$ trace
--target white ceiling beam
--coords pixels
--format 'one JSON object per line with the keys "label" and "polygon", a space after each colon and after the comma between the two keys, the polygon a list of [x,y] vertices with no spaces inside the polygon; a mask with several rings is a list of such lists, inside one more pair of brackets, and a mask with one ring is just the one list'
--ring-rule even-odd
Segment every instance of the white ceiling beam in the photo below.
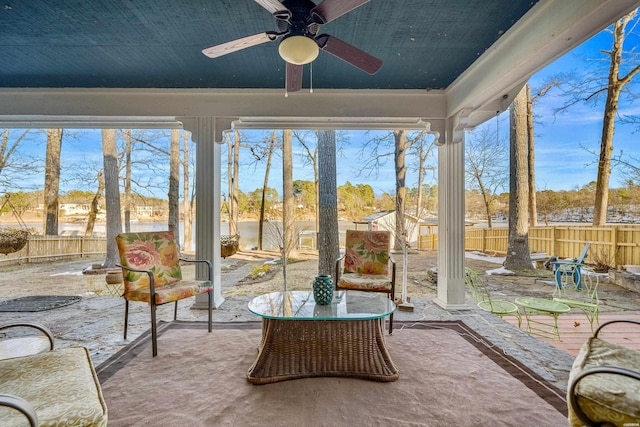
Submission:
{"label": "white ceiling beam", "polygon": [[447,116],[451,117],[464,108],[470,108],[476,111],[485,110],[487,114],[476,114],[475,125],[483,117],[494,115],[498,109],[502,112],[512,102],[515,90],[527,81],[531,75],[605,28],[627,13],[640,6],[639,0],[541,0],[458,78],[446,90],[448,99]]}
{"label": "white ceiling beam", "polygon": [[198,116],[223,117],[241,117],[246,121],[256,118],[264,122],[280,123],[307,122],[343,123],[355,126],[360,122],[364,127],[367,118],[372,123],[418,122],[422,119],[444,119],[446,112],[446,97],[443,91],[398,90],[355,90],[349,91],[327,90],[315,90],[313,94],[305,93],[290,94],[285,98],[282,90],[160,89],[0,89],[0,127],[10,122],[17,123],[16,117],[26,121],[52,121],[51,115],[64,120],[75,117],[84,122],[105,122],[110,117],[114,118],[114,124],[121,120],[143,118],[156,117],[167,118]]}

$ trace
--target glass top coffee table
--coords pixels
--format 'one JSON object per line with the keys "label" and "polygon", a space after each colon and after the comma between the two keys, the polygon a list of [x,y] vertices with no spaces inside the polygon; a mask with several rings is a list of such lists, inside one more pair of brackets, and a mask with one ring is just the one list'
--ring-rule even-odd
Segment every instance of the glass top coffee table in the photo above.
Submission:
{"label": "glass top coffee table", "polygon": [[289,291],[270,293],[256,297],[249,304],[249,310],[262,318],[262,338],[257,358],[247,373],[247,380],[254,384],[264,384],[299,378],[327,376],[360,378],[378,381],[396,381],[399,376],[398,371],[391,359],[385,346],[382,324],[384,318],[397,309],[393,301],[381,294],[355,291],[336,291],[331,305],[316,305],[312,291]]}

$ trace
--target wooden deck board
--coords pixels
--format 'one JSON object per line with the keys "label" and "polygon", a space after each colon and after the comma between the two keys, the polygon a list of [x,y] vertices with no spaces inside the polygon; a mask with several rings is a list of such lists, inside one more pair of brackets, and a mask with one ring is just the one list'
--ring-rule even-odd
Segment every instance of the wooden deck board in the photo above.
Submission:
{"label": "wooden deck board", "polygon": [[[565,315],[560,315],[558,319],[558,325],[561,341],[551,339],[547,337],[537,336],[535,337],[547,342],[560,349],[574,356],[578,354],[580,348],[585,341],[592,335],[589,323],[583,314],[574,313],[570,313]],[[640,326],[631,324],[620,323],[611,325],[605,328],[598,336],[605,338],[609,341],[635,349],[640,350]],[[640,314],[629,314],[620,313],[616,314],[601,314],[599,317],[600,324],[610,320],[619,319],[627,319],[640,320]],[[505,316],[504,319],[516,327],[518,323],[516,316]],[[535,319],[549,319],[549,316],[531,316]],[[526,321],[523,317],[521,329],[526,330]],[[594,330],[598,327],[594,321]]]}

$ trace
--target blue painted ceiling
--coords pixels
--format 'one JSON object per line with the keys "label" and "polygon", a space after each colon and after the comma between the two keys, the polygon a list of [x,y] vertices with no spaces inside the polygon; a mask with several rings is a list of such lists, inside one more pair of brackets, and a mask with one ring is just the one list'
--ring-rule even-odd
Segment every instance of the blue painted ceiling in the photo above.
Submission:
{"label": "blue painted ceiling", "polygon": [[[285,64],[278,54],[278,41],[266,43],[213,59],[208,58],[200,52],[203,48],[257,33],[277,30],[274,17],[254,0],[81,0],[5,0],[0,5],[0,87],[11,88],[39,87],[46,88],[283,88],[285,79]],[[321,32],[335,36],[383,60],[385,64],[377,74],[371,76],[323,51],[313,64],[313,87],[332,89],[410,89],[445,88],[450,84],[538,1],[530,0],[372,0],[367,3],[323,26]],[[303,87],[309,87],[309,65],[304,70]]]}

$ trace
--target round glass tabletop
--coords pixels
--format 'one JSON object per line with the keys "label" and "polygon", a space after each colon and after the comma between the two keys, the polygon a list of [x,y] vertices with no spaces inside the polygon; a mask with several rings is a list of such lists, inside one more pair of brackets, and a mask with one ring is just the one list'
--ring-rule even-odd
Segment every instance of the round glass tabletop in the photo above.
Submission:
{"label": "round glass tabletop", "polygon": [[316,304],[312,291],[288,291],[286,292],[275,292],[258,296],[249,303],[248,308],[253,313],[264,318],[306,320],[351,320],[356,319],[363,320],[381,318],[391,314],[396,308],[395,303],[384,294],[369,292],[347,291],[335,291],[331,304],[325,305]]}

